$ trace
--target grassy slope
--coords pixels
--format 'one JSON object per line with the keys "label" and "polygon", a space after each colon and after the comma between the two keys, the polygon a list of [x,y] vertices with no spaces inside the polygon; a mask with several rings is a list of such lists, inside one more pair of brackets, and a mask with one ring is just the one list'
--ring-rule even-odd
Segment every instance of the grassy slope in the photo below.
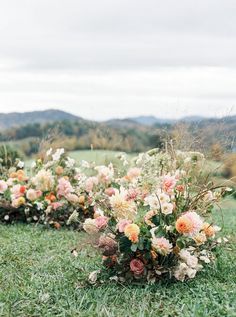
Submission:
{"label": "grassy slope", "polygon": [[[93,249],[88,246],[84,247],[86,243],[86,234],[63,230],[59,231],[49,230],[28,225],[0,226],[0,316],[90,316],[169,316],[194,316],[199,317],[236,316],[235,274],[236,268],[235,244],[236,240],[235,230],[236,224],[236,201],[229,201],[224,203],[224,233],[231,236],[233,243],[229,244],[233,251],[226,250],[229,246],[222,250],[216,263],[199,274],[196,279],[185,283],[159,284],[151,286],[131,286],[123,287],[112,283],[98,287],[76,288],[79,279],[87,275],[90,271],[97,269],[100,261]],[[78,258],[71,257],[70,250],[79,243],[81,250]],[[219,223],[221,222],[221,215],[216,212]]]}

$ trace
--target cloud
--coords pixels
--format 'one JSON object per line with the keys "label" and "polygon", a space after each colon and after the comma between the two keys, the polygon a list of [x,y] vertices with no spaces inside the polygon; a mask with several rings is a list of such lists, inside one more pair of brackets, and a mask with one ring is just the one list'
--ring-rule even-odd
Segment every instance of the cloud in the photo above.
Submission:
{"label": "cloud", "polygon": [[221,112],[235,104],[236,52],[236,24],[235,13],[236,9],[234,0],[217,1],[213,0],[198,1],[194,0],[145,0],[59,0],[10,0],[1,2],[0,21],[0,111],[30,110],[51,107],[59,107],[85,116],[99,119],[117,116],[124,116],[141,113],[156,114],[160,116],[179,116],[186,113],[203,113],[207,115]]}
{"label": "cloud", "polygon": [[225,114],[234,103],[236,99],[235,87],[236,79],[234,71],[227,69],[207,67],[199,68],[159,68],[152,71],[130,70],[94,72],[72,72],[64,74],[27,72],[23,73],[0,73],[0,85],[2,89],[0,93],[0,99],[6,107],[0,108],[2,112],[10,109],[20,111],[54,107],[66,110],[87,118],[102,120],[113,117],[124,117],[142,114],[153,114],[159,117],[179,117],[187,114],[220,115]]}

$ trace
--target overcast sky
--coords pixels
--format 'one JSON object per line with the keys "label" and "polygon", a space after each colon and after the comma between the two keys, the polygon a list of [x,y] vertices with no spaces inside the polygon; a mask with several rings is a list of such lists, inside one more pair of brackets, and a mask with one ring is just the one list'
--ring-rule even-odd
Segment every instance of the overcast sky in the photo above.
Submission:
{"label": "overcast sky", "polygon": [[236,113],[236,0],[75,0],[0,0],[0,112],[43,110],[49,108],[62,109],[86,118],[102,120],[113,117],[123,117],[141,115],[154,115],[158,117],[178,117],[195,114],[209,116]]}

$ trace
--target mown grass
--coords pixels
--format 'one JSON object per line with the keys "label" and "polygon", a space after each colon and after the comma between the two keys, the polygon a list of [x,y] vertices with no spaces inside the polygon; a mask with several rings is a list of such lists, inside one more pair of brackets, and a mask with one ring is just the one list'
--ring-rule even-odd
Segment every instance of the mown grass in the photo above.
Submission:
{"label": "mown grass", "polygon": [[[235,250],[236,236],[235,232],[236,224],[236,201],[230,200],[224,202],[223,210],[224,218],[224,234],[231,237],[231,242],[220,251],[216,262],[200,273],[195,280],[185,282],[163,283],[148,286],[140,285],[121,286],[110,282],[101,286],[79,287],[79,281],[89,274],[89,272],[99,267],[100,259],[96,252],[87,243],[87,238],[85,234],[66,230],[47,230],[42,227],[21,224],[9,226],[0,225],[0,316],[87,316],[133,316],[180,316],[185,317],[192,316],[201,317],[236,316],[236,259]],[[70,252],[77,244],[80,250],[77,258],[73,257]],[[215,210],[216,217],[221,223],[221,214]]]}

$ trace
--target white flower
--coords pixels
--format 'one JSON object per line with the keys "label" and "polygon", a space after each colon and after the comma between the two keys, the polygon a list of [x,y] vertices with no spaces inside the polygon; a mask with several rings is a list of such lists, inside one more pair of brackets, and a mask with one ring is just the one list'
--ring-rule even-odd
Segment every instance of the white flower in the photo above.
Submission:
{"label": "white flower", "polygon": [[197,272],[201,267],[202,266],[199,266],[195,268],[193,268],[189,266],[185,263],[183,262],[179,262],[179,264],[175,270],[174,273],[175,278],[178,280],[183,282],[186,276],[191,279],[194,278]]}
{"label": "white flower", "polygon": [[137,211],[137,207],[134,201],[132,200],[127,200],[127,191],[123,188],[121,186],[120,191],[116,189],[115,190],[115,194],[113,195],[109,198],[110,202],[113,212],[114,215],[118,220],[123,219],[133,220],[135,216]]}
{"label": "white flower", "polygon": [[173,231],[174,227],[171,225],[167,226],[165,226],[165,228],[166,232]]}
{"label": "white flower", "polygon": [[52,148],[51,147],[48,151],[47,149],[46,156],[50,156],[52,152]]}
{"label": "white flower", "polygon": [[37,210],[43,210],[43,203],[37,202],[37,204],[36,202]]}
{"label": "white flower", "polygon": [[173,245],[169,242],[170,241],[163,237],[156,238],[158,237],[153,237],[151,241],[152,243],[152,247],[160,254],[164,256],[168,255],[172,250]]}
{"label": "white flower", "polygon": [[199,233],[193,237],[194,240],[197,245],[201,245],[205,243],[207,241],[207,237],[206,237],[205,233],[201,232]]}
{"label": "white flower", "polygon": [[115,156],[123,162],[123,166],[125,166],[129,164],[129,162],[128,162],[126,154],[122,153],[118,154],[117,156]]}
{"label": "white flower", "polygon": [[52,189],[54,185],[54,178],[51,172],[52,171],[42,169],[37,173],[35,177],[32,178],[32,182],[36,187],[38,189],[44,192],[44,191],[48,191],[52,190]]}
{"label": "white flower", "polygon": [[75,165],[75,160],[69,157],[68,156],[66,163],[65,161],[66,167],[71,168]]}
{"label": "white flower", "polygon": [[183,282],[185,278],[185,277],[188,267],[185,263],[181,262],[180,262],[179,266],[175,269],[174,274],[175,278],[178,280]]}
{"label": "white flower", "polygon": [[7,190],[8,186],[7,182],[3,181],[5,180],[0,180],[0,194],[2,194]]}
{"label": "white flower", "polygon": [[149,205],[151,209],[156,210],[158,210],[160,207],[160,202],[155,194],[154,194],[147,196],[144,200],[144,205]]}
{"label": "white flower", "polygon": [[59,148],[61,149],[57,149],[55,153],[52,155],[53,161],[58,161],[60,158],[63,153],[64,155],[65,150],[64,152],[64,148]]}
{"label": "white flower", "polygon": [[72,214],[70,216],[67,221],[67,225],[70,225],[71,223],[75,223],[79,220],[78,219],[79,214],[75,209]]}
{"label": "white flower", "polygon": [[10,217],[8,216],[10,215],[5,215],[4,218],[5,221],[8,221]]}
{"label": "white flower", "polygon": [[114,171],[112,163],[111,163],[107,166],[99,166],[95,167],[95,170],[99,171],[98,172],[98,177],[101,181],[106,182],[108,182],[112,180],[114,175]]}
{"label": "white flower", "polygon": [[172,213],[174,208],[173,204],[169,203],[165,203],[161,205],[161,212],[166,215],[170,214]]}
{"label": "white flower", "polygon": [[179,252],[179,256],[188,266],[192,268],[196,268],[198,265],[198,258],[195,256],[190,254],[190,252],[185,249],[183,249]]}
{"label": "white flower", "polygon": [[31,168],[34,169],[36,166],[37,165],[35,161],[34,160],[31,164]]}
{"label": "white flower", "polygon": [[155,227],[151,229],[150,230],[150,231],[152,238],[155,238],[155,232],[158,228],[158,226]]}
{"label": "white flower", "polygon": [[81,166],[84,168],[90,168],[90,166],[89,162],[88,162],[84,160],[81,161]]}
{"label": "white flower", "polygon": [[99,208],[94,208],[95,210],[96,215],[100,216],[104,216],[104,211]]}
{"label": "white flower", "polygon": [[193,278],[196,276],[197,270],[195,269],[191,269],[193,268],[188,267],[186,271],[187,276],[192,279]]}
{"label": "white flower", "polygon": [[208,264],[209,262],[210,264],[210,259],[206,256],[203,255],[199,257],[200,260]]}
{"label": "white flower", "polygon": [[22,168],[24,167],[24,162],[23,161],[19,161],[17,165],[17,167]]}
{"label": "white flower", "polygon": [[87,218],[84,223],[83,225],[83,229],[89,234],[93,234],[98,232],[99,230],[96,225],[95,219],[89,218]]}
{"label": "white flower", "polygon": [[158,192],[157,195],[159,199],[161,204],[169,203],[170,202],[170,198],[169,195],[166,194],[161,192]]}

